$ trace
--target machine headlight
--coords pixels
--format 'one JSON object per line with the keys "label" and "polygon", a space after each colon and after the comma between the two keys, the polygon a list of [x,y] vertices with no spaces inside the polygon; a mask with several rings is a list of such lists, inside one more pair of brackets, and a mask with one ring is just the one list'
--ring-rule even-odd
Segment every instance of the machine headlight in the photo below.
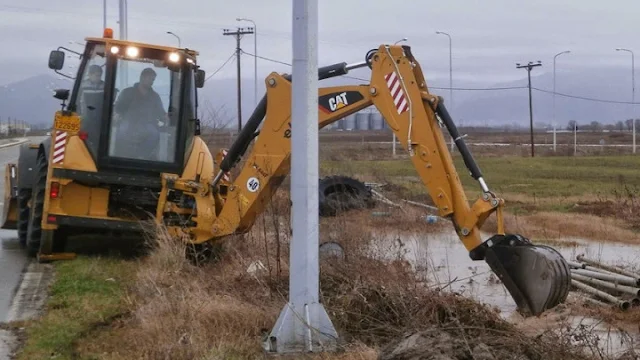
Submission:
{"label": "machine headlight", "polygon": [[169,60],[172,62],[178,62],[180,59],[180,55],[177,53],[171,53],[169,56]]}
{"label": "machine headlight", "polygon": [[127,50],[127,56],[132,57],[137,57],[139,53],[139,49],[136,47],[128,47]]}
{"label": "machine headlight", "polygon": [[112,46],[110,49],[111,53],[113,54],[117,54],[119,51],[119,47],[115,46]]}

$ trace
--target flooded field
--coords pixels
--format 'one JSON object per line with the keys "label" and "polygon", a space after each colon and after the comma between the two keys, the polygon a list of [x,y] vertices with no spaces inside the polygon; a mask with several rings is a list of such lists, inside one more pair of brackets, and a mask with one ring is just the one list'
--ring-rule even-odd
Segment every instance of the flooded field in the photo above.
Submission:
{"label": "flooded field", "polygon": [[[500,283],[484,261],[472,261],[463,245],[453,230],[436,233],[416,233],[408,235],[404,232],[395,233],[387,231],[383,235],[379,235],[371,249],[374,256],[382,256],[387,259],[401,257],[409,261],[430,288],[454,292],[494,307],[504,319],[518,325],[522,329],[536,334],[546,330],[572,332],[576,333],[575,337],[586,341],[585,333],[590,336],[599,352],[610,355],[617,354],[625,351],[640,341],[637,324],[633,329],[623,328],[615,324],[607,324],[603,320],[589,317],[571,309],[569,305],[578,301],[580,296],[572,290],[567,301],[567,306],[562,306],[537,318],[524,318],[516,312],[515,303],[504,286]],[[598,241],[570,238],[565,246],[555,243],[554,247],[561,252],[566,259],[575,261],[577,255],[582,255],[612,265],[616,265],[636,269],[640,255],[640,246],[612,242]],[[488,238],[490,234],[483,234],[483,238]],[[640,311],[633,309],[629,311]]]}

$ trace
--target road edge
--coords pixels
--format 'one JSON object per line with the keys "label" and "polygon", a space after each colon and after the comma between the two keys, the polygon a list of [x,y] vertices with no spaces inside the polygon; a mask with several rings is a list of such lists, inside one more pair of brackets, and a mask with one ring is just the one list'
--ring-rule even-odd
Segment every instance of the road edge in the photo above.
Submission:
{"label": "road edge", "polygon": [[[1,323],[0,341],[2,342],[0,354],[8,360],[13,359],[22,348],[25,339],[24,328],[18,323],[28,320],[34,319],[41,315],[48,299],[48,289],[54,277],[53,268],[51,264],[41,264],[34,260],[30,260],[25,266],[21,274],[21,280],[15,292],[5,321]],[[12,323],[17,323],[15,327]]]}
{"label": "road edge", "polygon": [[29,138],[21,138],[21,139],[15,142],[14,142],[7,144],[0,145],[0,148],[5,148],[7,147],[19,145],[25,143],[29,141]]}

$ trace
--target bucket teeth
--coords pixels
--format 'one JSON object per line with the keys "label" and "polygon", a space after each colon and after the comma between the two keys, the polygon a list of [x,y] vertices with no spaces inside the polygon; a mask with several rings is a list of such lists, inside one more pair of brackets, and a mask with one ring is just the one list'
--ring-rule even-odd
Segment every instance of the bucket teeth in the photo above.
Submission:
{"label": "bucket teeth", "polygon": [[534,245],[526,239],[518,235],[496,235],[488,241],[496,244],[486,249],[485,259],[491,268],[501,280],[517,304],[519,312],[524,316],[536,316],[552,308],[565,301],[569,292],[571,279],[569,266],[565,259],[557,250],[545,245]]}

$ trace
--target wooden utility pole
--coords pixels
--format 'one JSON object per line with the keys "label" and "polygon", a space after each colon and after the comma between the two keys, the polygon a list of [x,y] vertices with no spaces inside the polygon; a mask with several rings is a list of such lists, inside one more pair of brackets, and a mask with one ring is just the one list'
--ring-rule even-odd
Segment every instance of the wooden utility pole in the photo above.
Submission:
{"label": "wooden utility pole", "polygon": [[242,128],[242,122],[241,99],[241,68],[240,57],[241,51],[240,42],[242,35],[249,34],[253,34],[255,30],[251,27],[247,28],[242,28],[238,27],[236,31],[231,31],[227,29],[223,29],[223,35],[234,36],[236,37],[236,51],[237,73],[237,100],[238,132],[240,132]]}
{"label": "wooden utility pole", "polygon": [[530,62],[526,65],[520,65],[518,62],[516,65],[517,68],[526,68],[528,73],[528,79],[529,101],[530,125],[531,149],[531,156],[534,157],[534,146],[533,123],[532,99],[531,88],[531,80],[530,73],[533,67],[542,66],[541,61],[539,61],[536,63]]}

